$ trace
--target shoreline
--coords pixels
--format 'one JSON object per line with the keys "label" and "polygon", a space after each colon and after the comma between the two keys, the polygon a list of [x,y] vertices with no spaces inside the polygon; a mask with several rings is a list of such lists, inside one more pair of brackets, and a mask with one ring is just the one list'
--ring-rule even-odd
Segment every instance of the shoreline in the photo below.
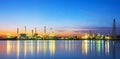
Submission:
{"label": "shoreline", "polygon": [[0,41],[3,40],[15,40],[13,41],[22,40],[120,40],[120,39],[0,39]]}

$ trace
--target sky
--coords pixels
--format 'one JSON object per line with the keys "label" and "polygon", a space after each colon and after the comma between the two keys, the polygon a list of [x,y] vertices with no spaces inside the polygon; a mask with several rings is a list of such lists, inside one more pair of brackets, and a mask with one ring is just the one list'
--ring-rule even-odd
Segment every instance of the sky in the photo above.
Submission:
{"label": "sky", "polygon": [[113,19],[115,18],[116,19],[117,31],[118,35],[120,32],[119,33],[120,29],[119,27],[120,23],[120,0],[0,0],[0,33],[16,33],[16,28],[20,28],[20,31],[23,32],[24,28],[24,26],[27,26],[27,31],[29,32],[36,27],[37,28],[37,32],[42,33],[43,31],[44,26],[47,26],[47,32],[49,32],[51,26],[55,31],[57,33],[70,33],[68,34],[87,32],[91,30],[91,31],[95,32],[99,32],[104,34],[105,33],[110,33],[112,28]]}

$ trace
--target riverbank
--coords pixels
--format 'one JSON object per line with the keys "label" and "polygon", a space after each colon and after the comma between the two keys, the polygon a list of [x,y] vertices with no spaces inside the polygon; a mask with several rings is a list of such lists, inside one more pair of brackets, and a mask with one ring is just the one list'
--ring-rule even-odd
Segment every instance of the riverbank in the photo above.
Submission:
{"label": "riverbank", "polygon": [[19,39],[15,38],[11,38],[9,39],[0,39],[1,40],[120,40],[120,39]]}

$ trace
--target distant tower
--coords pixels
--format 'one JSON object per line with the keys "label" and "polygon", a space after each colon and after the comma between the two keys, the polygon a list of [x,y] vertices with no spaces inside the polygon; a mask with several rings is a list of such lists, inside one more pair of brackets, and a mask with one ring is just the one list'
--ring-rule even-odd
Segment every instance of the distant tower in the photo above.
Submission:
{"label": "distant tower", "polygon": [[17,28],[17,39],[19,36],[19,28]]}
{"label": "distant tower", "polygon": [[35,35],[37,32],[37,28],[35,26]]}
{"label": "distant tower", "polygon": [[92,31],[90,29],[89,33],[90,37],[88,38],[92,39],[93,38],[92,35]]}
{"label": "distant tower", "polygon": [[27,30],[25,25],[25,27],[25,35]]}
{"label": "distant tower", "polygon": [[33,37],[34,34],[34,30],[31,30],[32,34]]}
{"label": "distant tower", "polygon": [[46,33],[46,26],[44,26],[44,33]]}
{"label": "distant tower", "polygon": [[54,33],[53,28],[50,28],[50,33]]}
{"label": "distant tower", "polygon": [[116,20],[114,18],[113,22],[113,26],[112,33],[113,39],[116,39]]}
{"label": "distant tower", "polygon": [[44,28],[43,39],[47,39],[46,27],[45,25]]}
{"label": "distant tower", "polygon": [[52,33],[52,28],[50,28],[50,32]]}
{"label": "distant tower", "polygon": [[52,27],[51,29],[50,27],[50,36],[55,36],[55,34]]}
{"label": "distant tower", "polygon": [[53,32],[53,29],[51,27],[50,29],[50,34],[54,33]]}

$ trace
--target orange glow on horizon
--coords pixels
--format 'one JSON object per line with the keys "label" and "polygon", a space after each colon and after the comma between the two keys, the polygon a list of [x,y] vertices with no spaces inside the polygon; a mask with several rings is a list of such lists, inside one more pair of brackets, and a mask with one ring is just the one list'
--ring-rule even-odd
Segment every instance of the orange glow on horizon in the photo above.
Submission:
{"label": "orange glow on horizon", "polygon": [[[18,34],[14,31],[0,31],[0,36],[7,36],[8,33],[12,35],[12,36],[16,36]],[[55,32],[55,36],[69,36],[76,35],[80,35],[76,33],[76,34],[65,32],[59,33],[61,32]],[[40,36],[44,34],[42,32],[38,32],[38,33]],[[27,35],[31,35],[32,34],[29,30],[29,32],[27,32]],[[20,32],[20,34],[23,33],[25,32]],[[51,33],[46,33],[48,35]]]}

